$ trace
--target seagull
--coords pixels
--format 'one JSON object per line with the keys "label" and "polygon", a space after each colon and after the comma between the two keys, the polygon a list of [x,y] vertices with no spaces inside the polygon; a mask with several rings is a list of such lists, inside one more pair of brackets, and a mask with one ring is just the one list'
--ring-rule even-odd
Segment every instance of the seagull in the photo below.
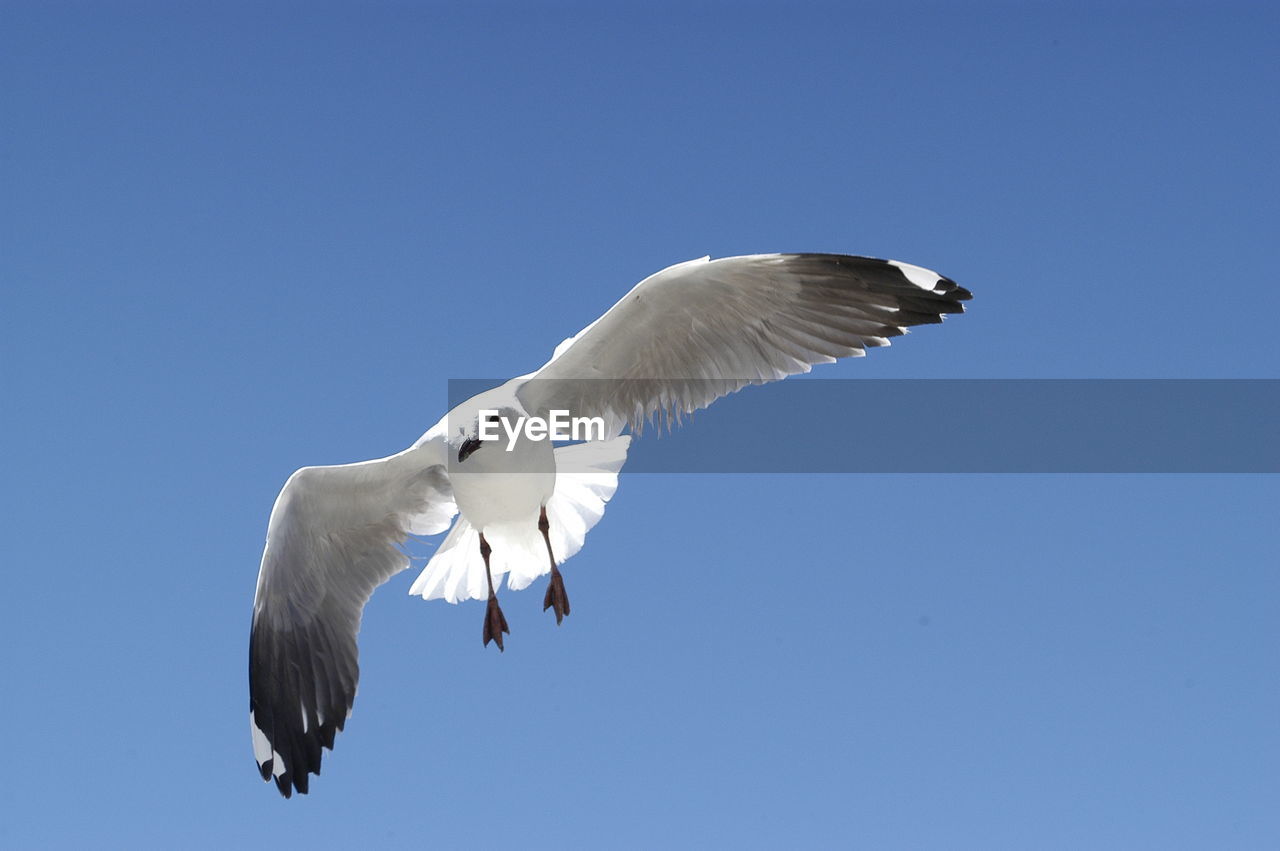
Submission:
{"label": "seagull", "polygon": [[[358,681],[357,638],[364,606],[374,590],[411,563],[403,547],[411,536],[431,536],[451,529],[412,586],[409,594],[448,601],[486,600],[481,642],[503,648],[509,629],[496,595],[504,577],[508,590],[521,590],[548,573],[543,610],[552,610],[559,625],[571,611],[560,565],[578,551],[615,491],[632,435],[656,420],[667,425],[744,386],[774,381],[844,357],[856,357],[917,325],[939,323],[946,314],[960,313],[972,293],[933,271],[907,263],[849,255],[802,253],[700,258],[671,266],[641,281],[603,315],[557,347],[546,365],[460,403],[409,448],[389,457],[344,465],[301,468],[288,479],[272,508],[254,599],[249,654],[250,728],[255,760],[264,782],[273,780],[283,797],[308,792],[310,774],[320,774],[322,749],[332,748],[352,709]],[[568,443],[554,440],[557,412],[580,419],[591,438]]]}

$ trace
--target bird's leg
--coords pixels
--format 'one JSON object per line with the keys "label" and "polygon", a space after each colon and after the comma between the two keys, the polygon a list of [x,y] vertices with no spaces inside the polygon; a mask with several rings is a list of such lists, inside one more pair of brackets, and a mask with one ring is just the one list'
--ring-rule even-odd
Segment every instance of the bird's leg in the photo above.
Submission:
{"label": "bird's leg", "polygon": [[491,640],[496,641],[501,653],[504,649],[502,634],[510,634],[507,623],[498,603],[490,568],[490,559],[491,549],[482,532],[480,538],[480,552],[484,561],[489,590],[487,608],[483,630],[483,643],[486,647]]}
{"label": "bird's leg", "polygon": [[564,617],[570,613],[570,604],[564,585],[562,575],[558,569],[549,538],[549,523],[545,506],[541,508],[538,527],[544,539],[551,567],[550,581],[544,599],[544,612],[549,608],[554,608],[558,626],[562,622]]}

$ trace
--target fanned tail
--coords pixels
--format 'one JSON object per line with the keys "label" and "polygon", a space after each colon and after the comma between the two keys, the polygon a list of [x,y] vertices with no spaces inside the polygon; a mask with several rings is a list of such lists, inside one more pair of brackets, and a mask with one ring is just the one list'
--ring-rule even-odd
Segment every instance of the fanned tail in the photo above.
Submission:
{"label": "fanned tail", "polygon": [[[559,564],[581,550],[587,533],[602,518],[606,505],[618,487],[618,475],[625,462],[631,438],[625,435],[609,440],[575,444],[555,449],[557,473],[555,490],[547,505],[552,547]],[[486,599],[488,591],[483,562],[479,554],[479,534],[461,515],[451,531],[412,586],[409,593],[427,599],[444,599],[453,604],[466,599]],[[509,589],[521,590],[551,570],[535,515],[526,524],[486,529],[486,537],[492,545],[491,569],[496,587],[505,575]]]}

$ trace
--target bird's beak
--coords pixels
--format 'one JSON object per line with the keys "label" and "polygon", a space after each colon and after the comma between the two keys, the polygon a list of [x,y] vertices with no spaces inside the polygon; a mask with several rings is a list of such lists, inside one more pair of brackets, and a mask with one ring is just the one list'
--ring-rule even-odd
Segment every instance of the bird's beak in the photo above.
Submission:
{"label": "bird's beak", "polygon": [[463,443],[458,452],[458,462],[462,463],[475,451],[480,447],[482,443],[478,437],[470,437]]}

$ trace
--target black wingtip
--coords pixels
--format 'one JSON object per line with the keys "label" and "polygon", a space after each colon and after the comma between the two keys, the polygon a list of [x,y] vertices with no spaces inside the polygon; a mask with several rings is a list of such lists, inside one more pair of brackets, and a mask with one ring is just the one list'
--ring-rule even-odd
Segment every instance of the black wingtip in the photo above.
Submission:
{"label": "black wingtip", "polygon": [[943,292],[947,295],[960,301],[966,301],[972,299],[972,292],[966,288],[959,285],[953,280],[943,277],[940,281],[949,287]]}
{"label": "black wingtip", "polygon": [[301,795],[306,795],[309,791],[309,774],[305,773],[296,776],[287,771],[275,778],[279,792],[286,799],[291,799],[295,790]]}

